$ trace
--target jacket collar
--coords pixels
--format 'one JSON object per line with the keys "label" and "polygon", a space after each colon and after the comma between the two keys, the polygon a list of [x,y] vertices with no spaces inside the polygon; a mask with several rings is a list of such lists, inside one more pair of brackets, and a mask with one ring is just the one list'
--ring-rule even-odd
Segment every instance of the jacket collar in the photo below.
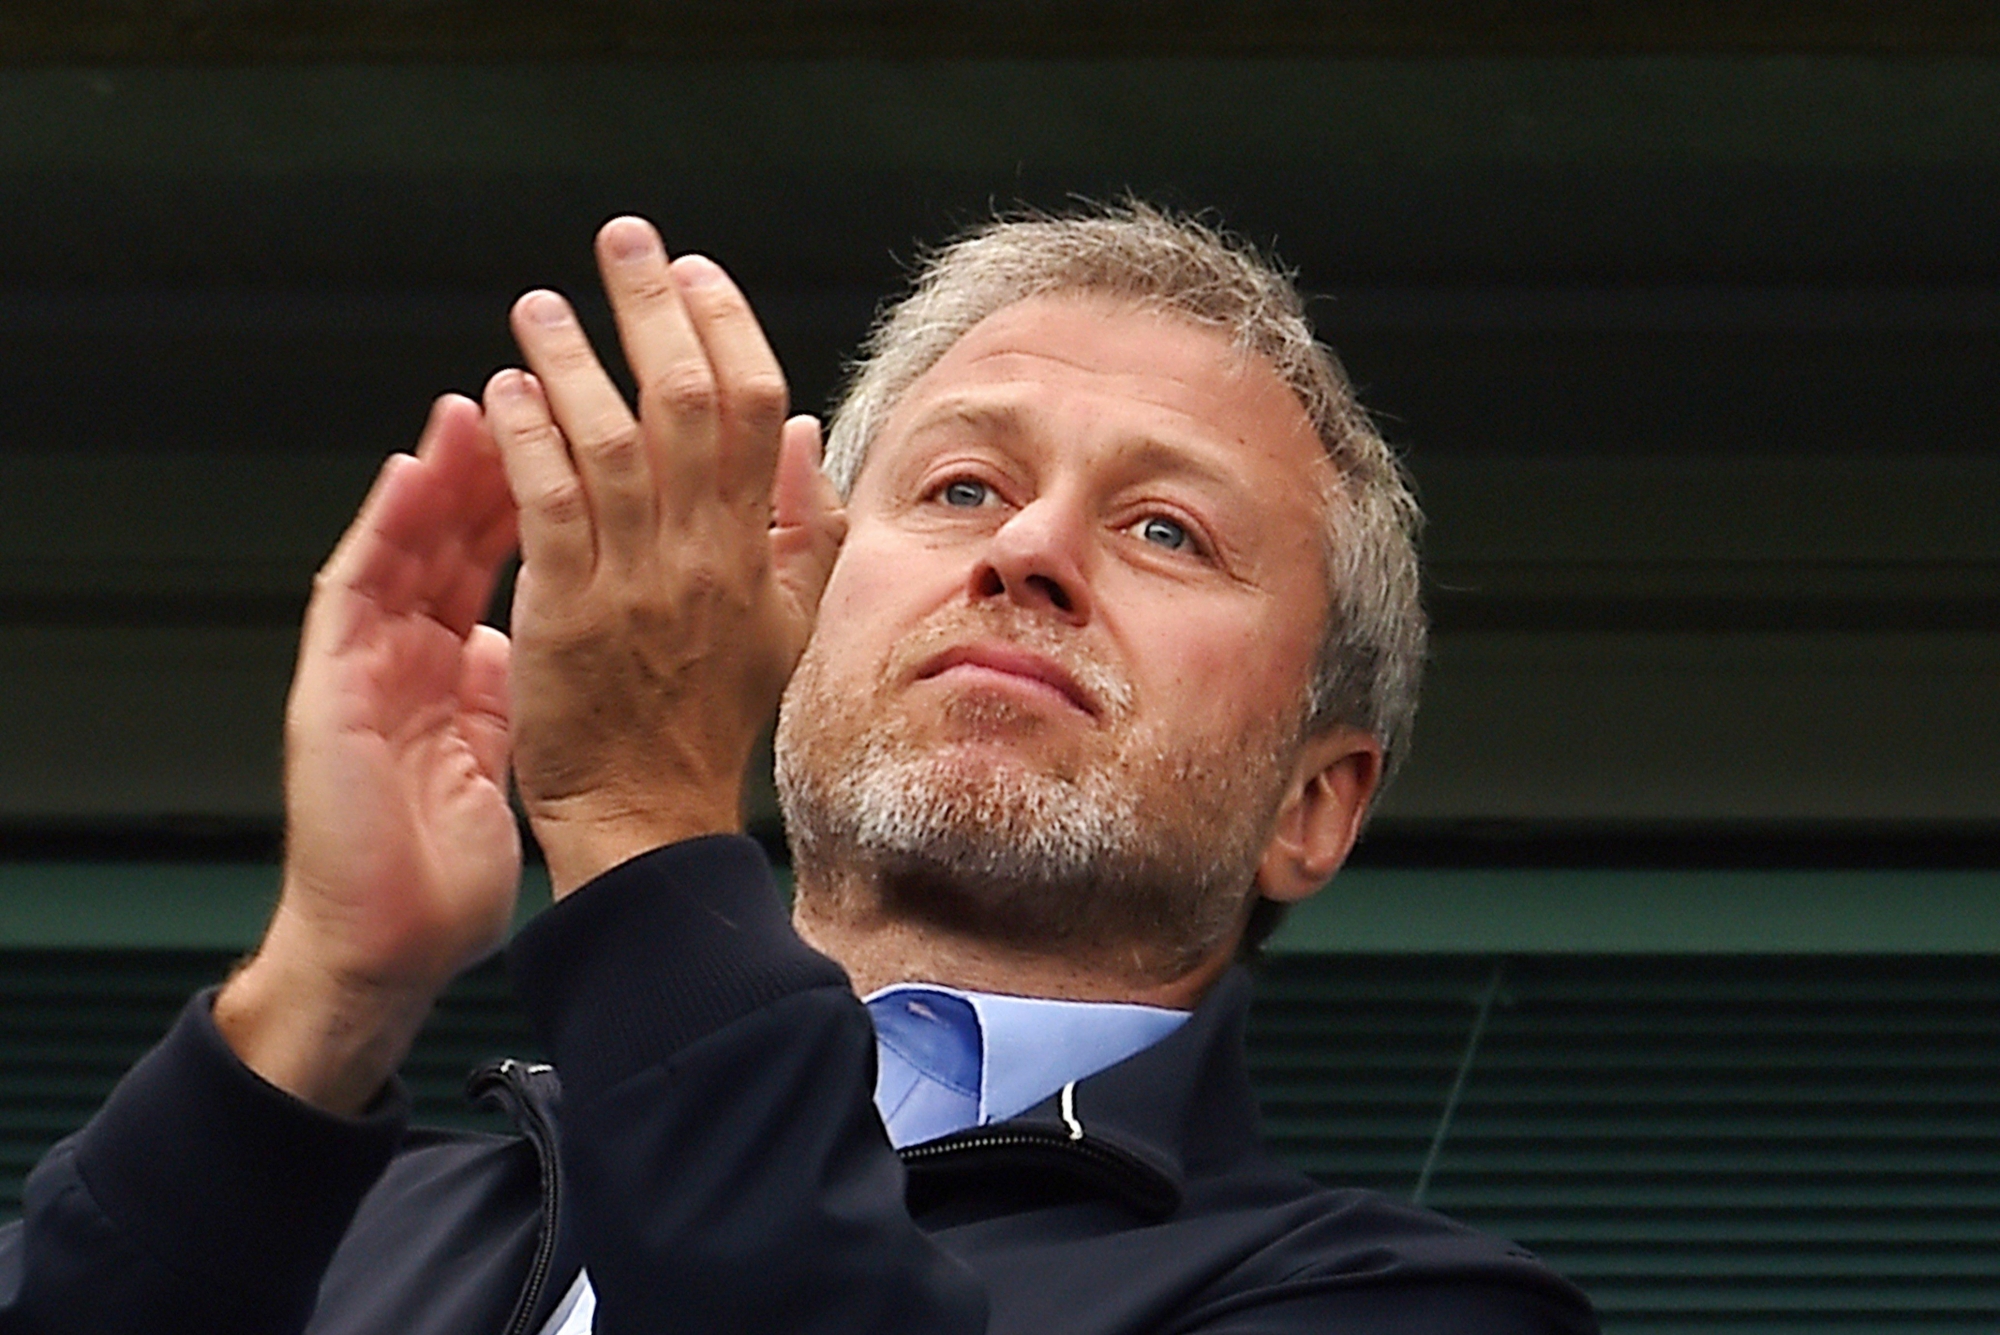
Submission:
{"label": "jacket collar", "polygon": [[1244,1032],[1252,990],[1250,975],[1238,966],[1223,976],[1185,1023],[1161,1041],[1104,1070],[1064,1088],[1015,1119],[949,1136],[903,1151],[914,1197],[929,1197],[963,1175],[1012,1169],[1030,1161],[1116,1195],[1146,1215],[1167,1215],[1179,1204],[1190,1178],[1218,1172],[1260,1153],[1256,1104],[1244,1055]]}
{"label": "jacket collar", "polygon": [[[1184,1023],[1161,1041],[1058,1092],[1014,1119],[906,1148],[903,1153],[913,1210],[970,1179],[1025,1170],[1062,1179],[1091,1194],[1109,1194],[1146,1217],[1164,1217],[1179,1206],[1190,1179],[1219,1173],[1261,1153],[1256,1100],[1247,1069],[1244,1035],[1253,988],[1249,973],[1239,965],[1226,972]],[[503,1062],[475,1076],[477,1091],[494,1097],[505,1084],[515,1119],[535,1142],[550,1180],[545,1182],[544,1208],[556,1214],[563,1205],[553,1131],[560,1123],[560,1084],[547,1066]],[[545,1264],[552,1281],[575,1271],[574,1229],[553,1230],[562,1243]],[[555,1290],[532,1295],[544,1309],[562,1294]]]}

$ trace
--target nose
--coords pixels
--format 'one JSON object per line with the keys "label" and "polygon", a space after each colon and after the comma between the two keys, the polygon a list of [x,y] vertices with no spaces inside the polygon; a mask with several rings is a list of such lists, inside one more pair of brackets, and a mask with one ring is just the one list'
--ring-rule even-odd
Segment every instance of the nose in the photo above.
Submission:
{"label": "nose", "polygon": [[1092,609],[1083,567],[1086,534],[1084,521],[1057,497],[1043,496],[1016,512],[994,533],[972,571],[970,592],[974,602],[1003,597],[1028,610],[1050,614],[1077,626],[1088,622]]}

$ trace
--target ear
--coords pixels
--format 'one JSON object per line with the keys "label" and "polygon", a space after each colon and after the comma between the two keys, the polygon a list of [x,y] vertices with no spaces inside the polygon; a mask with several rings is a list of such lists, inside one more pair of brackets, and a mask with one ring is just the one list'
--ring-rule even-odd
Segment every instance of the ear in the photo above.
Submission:
{"label": "ear", "polygon": [[1354,843],[1382,774],[1382,748],[1374,737],[1352,729],[1335,728],[1306,740],[1301,749],[1294,777],[1258,867],[1257,884],[1261,896],[1283,903],[1297,902],[1317,891],[1345,860]]}

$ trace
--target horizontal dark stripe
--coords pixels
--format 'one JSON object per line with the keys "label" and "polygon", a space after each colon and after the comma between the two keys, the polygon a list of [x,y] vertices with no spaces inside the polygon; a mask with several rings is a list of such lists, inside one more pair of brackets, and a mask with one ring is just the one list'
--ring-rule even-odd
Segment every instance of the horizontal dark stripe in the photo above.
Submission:
{"label": "horizontal dark stripe", "polygon": [[33,0],[14,4],[0,27],[0,45],[14,61],[406,59],[553,59],[587,57],[825,56],[833,53],[914,56],[1096,56],[1110,54],[1359,54],[1449,56],[1462,54],[1835,51],[1898,54],[1982,51],[2000,48],[2000,17],[1977,0],[1924,0],[1890,6],[1859,6],[1831,0],[1787,0],[1759,5],[1659,0],[1548,5],[1414,3],[1343,5],[1224,3],[1141,4],[984,3],[974,0],[916,5],[879,0],[835,6],[759,0],[725,6],[616,0],[584,6],[462,0],[416,6],[395,3],[205,4],[198,0],[165,0],[109,6]]}
{"label": "horizontal dark stripe", "polygon": [[236,629],[301,625],[307,594],[303,586],[296,593],[240,592],[182,592],[162,593],[109,590],[70,593],[0,592],[0,622],[16,627],[113,629],[122,628]]}
{"label": "horizontal dark stripe", "polygon": [[[161,818],[136,821],[66,821],[0,822],[0,860],[119,862],[204,863],[276,862],[282,856],[283,832],[277,820]],[[773,821],[753,824],[749,833],[780,868],[790,864],[782,828]],[[540,866],[543,856],[524,818],[520,823],[526,861]]]}
{"label": "horizontal dark stripe", "polygon": [[[1571,596],[1431,590],[1426,599],[1437,632],[1504,632],[1805,633],[2000,632],[2000,599],[1980,591],[1849,598],[1823,589],[1801,596],[1737,596],[1703,593],[1698,586],[1690,592],[1631,596],[1604,594]],[[307,598],[303,579],[297,592],[118,590],[0,592],[0,623],[16,627],[115,629],[293,628],[300,624]],[[496,613],[488,619],[504,625],[504,614]]]}
{"label": "horizontal dark stripe", "polygon": [[1572,824],[1549,822],[1382,820],[1371,826],[1349,860],[1348,866],[1386,868],[1610,868],[1680,870],[1803,870],[1842,869],[1975,870],[2000,868],[2000,822],[1935,824],[1801,823]]}
{"label": "horizontal dark stripe", "polygon": [[2000,599],[1985,595],[1846,598],[1831,594],[1802,597],[1661,596],[1532,597],[1433,591],[1427,598],[1435,629],[1440,632],[1650,632],[1659,633],[1844,632],[1863,633],[2000,631]]}

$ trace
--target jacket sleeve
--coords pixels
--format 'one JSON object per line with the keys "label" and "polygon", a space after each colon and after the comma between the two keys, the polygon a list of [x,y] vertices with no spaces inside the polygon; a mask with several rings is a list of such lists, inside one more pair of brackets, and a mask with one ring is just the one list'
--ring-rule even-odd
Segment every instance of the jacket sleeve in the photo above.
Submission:
{"label": "jacket sleeve", "polygon": [[282,1335],[305,1327],[324,1270],[355,1209],[392,1154],[407,1118],[400,1086],[387,1090],[367,1118],[349,1121],[322,1113],[268,1085],[233,1056],[210,1020],[210,992],[191,1002],[167,1037],[131,1070],[87,1127],[52,1149],[26,1180],[23,1219],[0,1235],[0,1335],[181,1335]]}
{"label": "jacket sleeve", "polygon": [[654,1335],[658,1332],[970,1332],[986,1328],[986,1296],[976,1279],[914,1226],[904,1203],[902,1166],[886,1140],[872,1102],[873,1029],[840,968],[808,948],[792,931],[760,849],[747,840],[718,837],[669,846],[618,867],[553,907],[518,937],[510,953],[518,990],[564,1081],[563,1160],[572,1218],[598,1300],[595,1329],[602,1335]]}

